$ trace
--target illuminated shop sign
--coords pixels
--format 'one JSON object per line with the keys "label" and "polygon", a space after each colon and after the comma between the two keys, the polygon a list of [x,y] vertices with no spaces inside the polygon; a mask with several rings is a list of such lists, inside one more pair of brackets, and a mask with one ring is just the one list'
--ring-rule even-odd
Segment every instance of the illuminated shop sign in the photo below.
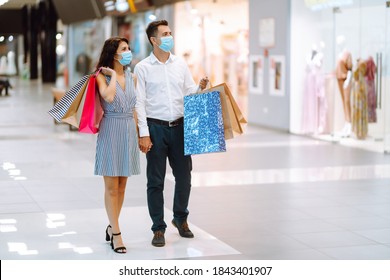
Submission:
{"label": "illuminated shop sign", "polygon": [[320,10],[334,7],[338,7],[342,6],[351,5],[353,4],[353,0],[305,0],[305,3],[307,7],[313,10]]}

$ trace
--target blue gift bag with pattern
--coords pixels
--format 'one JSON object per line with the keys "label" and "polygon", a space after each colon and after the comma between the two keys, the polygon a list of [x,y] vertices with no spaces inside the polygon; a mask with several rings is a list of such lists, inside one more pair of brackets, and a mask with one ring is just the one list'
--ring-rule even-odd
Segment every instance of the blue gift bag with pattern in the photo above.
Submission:
{"label": "blue gift bag with pattern", "polygon": [[189,95],[184,97],[184,154],[187,155],[200,154],[226,151],[226,145],[224,135],[224,129],[220,96],[219,91],[213,91],[200,94]]}

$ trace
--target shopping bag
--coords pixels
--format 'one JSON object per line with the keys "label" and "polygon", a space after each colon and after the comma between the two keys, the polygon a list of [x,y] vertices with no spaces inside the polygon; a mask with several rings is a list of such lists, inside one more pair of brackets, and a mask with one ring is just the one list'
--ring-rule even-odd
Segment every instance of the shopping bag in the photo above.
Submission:
{"label": "shopping bag", "polygon": [[97,71],[96,73],[90,76],[85,94],[85,98],[81,115],[79,126],[79,132],[85,133],[96,134],[99,130],[99,125],[101,120],[103,116],[103,109],[100,102],[100,95],[97,87],[96,78],[100,71]]}
{"label": "shopping bag", "polygon": [[229,99],[233,108],[235,114],[238,121],[240,125],[248,123],[247,122],[241,111],[230,90],[226,84],[227,83],[224,83],[220,85],[222,86],[223,84],[225,94]]}
{"label": "shopping bag", "polygon": [[232,95],[226,83],[223,83],[218,85],[210,87],[211,88],[201,91],[200,94],[215,91],[219,91],[220,95],[222,111],[224,128],[224,136],[226,140],[231,139],[238,135],[243,134],[243,130],[242,125],[247,123],[247,122],[240,109],[238,105]]}
{"label": "shopping bag", "polygon": [[184,154],[187,155],[200,154],[216,152],[226,152],[226,145],[224,135],[224,131],[220,93],[216,91],[206,93],[190,95],[184,97]]}
{"label": "shopping bag", "polygon": [[82,95],[81,102],[80,100],[79,105],[74,115],[73,116],[77,125],[76,128],[79,128],[81,119],[82,113],[84,107],[85,101],[87,94],[87,87],[85,87],[85,89]]}
{"label": "shopping bag", "polygon": [[71,125],[77,128],[79,127],[81,115],[81,114],[77,112],[80,111],[80,107],[82,109],[86,94],[85,95],[86,91],[89,79],[88,79],[81,89],[80,89],[79,93],[63,117],[62,116],[61,122],[70,124]]}
{"label": "shopping bag", "polygon": [[57,122],[65,122],[77,127],[78,127],[77,121],[73,117],[78,108],[83,95],[89,80],[90,75],[86,75],[80,79],[75,85],[68,90],[65,94],[48,112]]}

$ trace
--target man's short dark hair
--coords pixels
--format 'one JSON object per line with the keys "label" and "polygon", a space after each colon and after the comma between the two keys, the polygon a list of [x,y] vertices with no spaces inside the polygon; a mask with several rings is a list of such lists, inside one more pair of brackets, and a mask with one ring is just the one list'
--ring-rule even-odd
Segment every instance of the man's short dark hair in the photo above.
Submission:
{"label": "man's short dark hair", "polygon": [[154,21],[150,22],[148,26],[147,27],[146,31],[148,39],[151,45],[153,46],[153,45],[150,39],[152,37],[156,37],[158,29],[158,26],[162,25],[167,26],[168,26],[168,21],[164,20],[156,20],[158,21]]}

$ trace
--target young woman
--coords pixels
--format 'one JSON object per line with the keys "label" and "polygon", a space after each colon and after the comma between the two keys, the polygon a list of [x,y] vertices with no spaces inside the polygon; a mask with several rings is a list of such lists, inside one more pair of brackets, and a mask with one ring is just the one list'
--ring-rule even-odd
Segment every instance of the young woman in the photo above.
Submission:
{"label": "young woman", "polygon": [[119,217],[123,204],[127,180],[129,176],[139,174],[140,170],[138,140],[134,110],[136,102],[135,87],[136,81],[131,72],[129,66],[132,59],[132,54],[127,39],[119,37],[113,37],[105,41],[96,70],[101,69],[101,73],[97,76],[97,85],[100,93],[102,106],[104,111],[104,115],[99,128],[99,133],[97,137],[95,168],[95,175],[100,175],[104,177],[105,191],[104,199],[106,211],[108,216],[109,224],[106,229],[106,240],[110,242],[112,249],[117,253],[126,253],[127,251],[123,243],[119,223]]}

